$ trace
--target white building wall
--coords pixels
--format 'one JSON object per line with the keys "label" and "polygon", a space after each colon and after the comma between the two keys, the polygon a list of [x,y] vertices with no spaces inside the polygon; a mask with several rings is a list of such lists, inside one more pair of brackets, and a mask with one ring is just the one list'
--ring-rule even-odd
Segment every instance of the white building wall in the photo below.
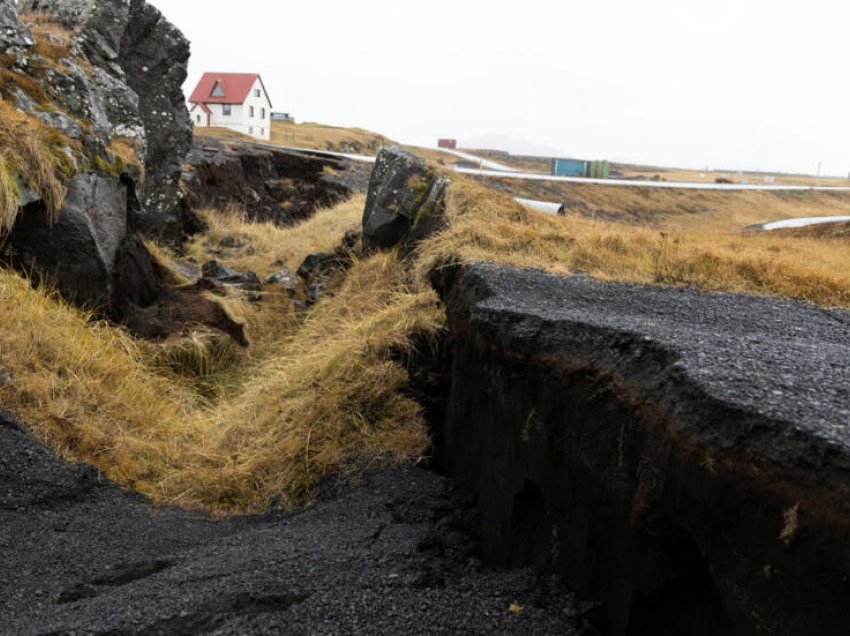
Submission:
{"label": "white building wall", "polygon": [[[246,135],[262,140],[270,141],[271,125],[271,103],[263,88],[262,83],[257,79],[244,103],[231,105],[231,112],[229,116],[224,115],[224,106],[220,104],[207,104],[211,112],[209,119],[209,126],[227,128]],[[207,127],[207,117],[200,106],[196,106],[190,112],[193,125],[200,127]],[[251,107],[253,107],[253,118],[251,114]],[[202,116],[198,123],[198,115]],[[259,90],[259,97],[255,92]]]}
{"label": "white building wall", "polygon": [[[270,140],[271,108],[271,103],[263,88],[262,84],[258,78],[255,82],[243,106],[242,119],[242,124],[245,128],[244,133],[263,140]],[[253,117],[251,117],[251,107],[253,107]]]}

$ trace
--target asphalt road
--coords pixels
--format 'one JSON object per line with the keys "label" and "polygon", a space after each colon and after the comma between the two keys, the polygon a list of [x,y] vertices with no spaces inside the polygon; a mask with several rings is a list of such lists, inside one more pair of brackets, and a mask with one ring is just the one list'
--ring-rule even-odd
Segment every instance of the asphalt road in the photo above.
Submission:
{"label": "asphalt road", "polygon": [[[560,277],[533,270],[520,270],[490,265],[476,265],[469,270],[482,279],[487,297],[475,306],[475,319],[508,325],[503,333],[523,335],[530,329],[542,335],[541,324],[546,324],[553,336],[570,342],[603,368],[620,369],[648,355],[659,367],[647,376],[647,390],[654,390],[662,381],[677,387],[694,387],[719,405],[750,414],[760,420],[758,436],[738,440],[743,454],[749,445],[762,456],[775,455],[776,462],[796,462],[806,453],[826,453],[816,459],[816,465],[844,470],[850,467],[850,310],[823,309],[805,303],[739,294],[601,282],[582,276]],[[556,351],[560,345],[554,341],[549,348]],[[746,430],[736,424],[736,435]]]}
{"label": "asphalt road", "polygon": [[[576,177],[561,177],[537,173],[523,173],[502,164],[460,151],[445,149],[437,150],[481,165],[484,169],[456,167],[455,171],[462,174],[475,175],[484,178],[506,178],[524,180],[552,181],[585,184],[594,184],[625,187],[736,191],[743,190],[766,191],[830,191],[835,192],[850,191],[850,187],[827,187],[768,185],[751,185],[681,182],[668,181],[662,182],[631,180],[580,178]],[[259,146],[319,155],[338,157],[358,162],[375,164],[376,157],[372,156],[313,149],[282,146],[257,142],[247,142]]]}
{"label": "asphalt road", "polygon": [[683,182],[668,181],[662,182],[612,179],[598,179],[571,177],[561,177],[536,173],[527,173],[487,170],[481,170],[457,167],[456,171],[463,174],[475,175],[485,178],[492,178],[547,181],[602,185],[620,187],[677,189],[706,190],[737,191],[830,191],[835,192],[850,191],[850,187],[824,187],[769,185],[749,185]]}

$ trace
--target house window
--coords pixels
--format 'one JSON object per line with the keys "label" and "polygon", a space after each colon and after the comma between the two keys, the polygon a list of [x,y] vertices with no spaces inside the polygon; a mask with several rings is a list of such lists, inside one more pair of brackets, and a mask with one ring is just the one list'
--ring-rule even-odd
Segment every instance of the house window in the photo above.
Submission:
{"label": "house window", "polygon": [[231,105],[229,104],[225,104],[223,105],[222,106],[222,112],[224,116],[231,116]]}
{"label": "house window", "polygon": [[224,97],[224,92],[223,88],[220,83],[221,82],[216,81],[212,90],[211,95],[213,97]]}
{"label": "house window", "polygon": [[261,107],[261,119],[265,119],[266,117],[266,112],[264,107]]}
{"label": "house window", "polygon": [[250,106],[249,109],[249,116],[250,118],[254,118],[254,106]]}
{"label": "house window", "polygon": [[265,130],[264,128],[260,128],[260,136],[264,136],[265,134]]}
{"label": "house window", "polygon": [[261,96],[261,92],[260,89],[255,89],[254,93],[255,97],[259,97]]}
{"label": "house window", "polygon": [[254,134],[254,129],[253,127],[249,127],[249,134],[252,135]]}
{"label": "house window", "polygon": [[201,116],[199,115],[197,115],[196,118],[197,123],[200,123],[201,121]]}

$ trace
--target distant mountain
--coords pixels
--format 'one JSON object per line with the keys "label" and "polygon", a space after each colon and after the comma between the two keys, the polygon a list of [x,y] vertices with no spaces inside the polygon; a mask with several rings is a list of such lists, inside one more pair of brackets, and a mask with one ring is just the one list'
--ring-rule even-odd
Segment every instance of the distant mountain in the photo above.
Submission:
{"label": "distant mountain", "polygon": [[553,157],[564,156],[564,152],[555,148],[537,144],[505,135],[493,133],[462,140],[460,147],[470,149],[479,149],[500,150],[516,155],[523,155]]}

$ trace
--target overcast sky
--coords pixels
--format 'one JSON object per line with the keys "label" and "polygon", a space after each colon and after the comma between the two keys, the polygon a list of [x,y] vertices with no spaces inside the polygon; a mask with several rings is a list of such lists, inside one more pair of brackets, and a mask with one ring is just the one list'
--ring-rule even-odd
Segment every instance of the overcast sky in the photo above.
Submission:
{"label": "overcast sky", "polygon": [[369,128],[402,142],[432,146],[438,137],[456,137],[462,141],[498,133],[572,156],[683,166],[816,172],[820,160],[825,174],[850,173],[850,4],[845,0],[716,0],[700,2],[685,0],[431,0],[416,3],[399,0],[308,0],[303,2],[256,0],[150,0],[193,42],[187,93],[203,71],[261,73],[276,110],[293,113],[297,120]]}

